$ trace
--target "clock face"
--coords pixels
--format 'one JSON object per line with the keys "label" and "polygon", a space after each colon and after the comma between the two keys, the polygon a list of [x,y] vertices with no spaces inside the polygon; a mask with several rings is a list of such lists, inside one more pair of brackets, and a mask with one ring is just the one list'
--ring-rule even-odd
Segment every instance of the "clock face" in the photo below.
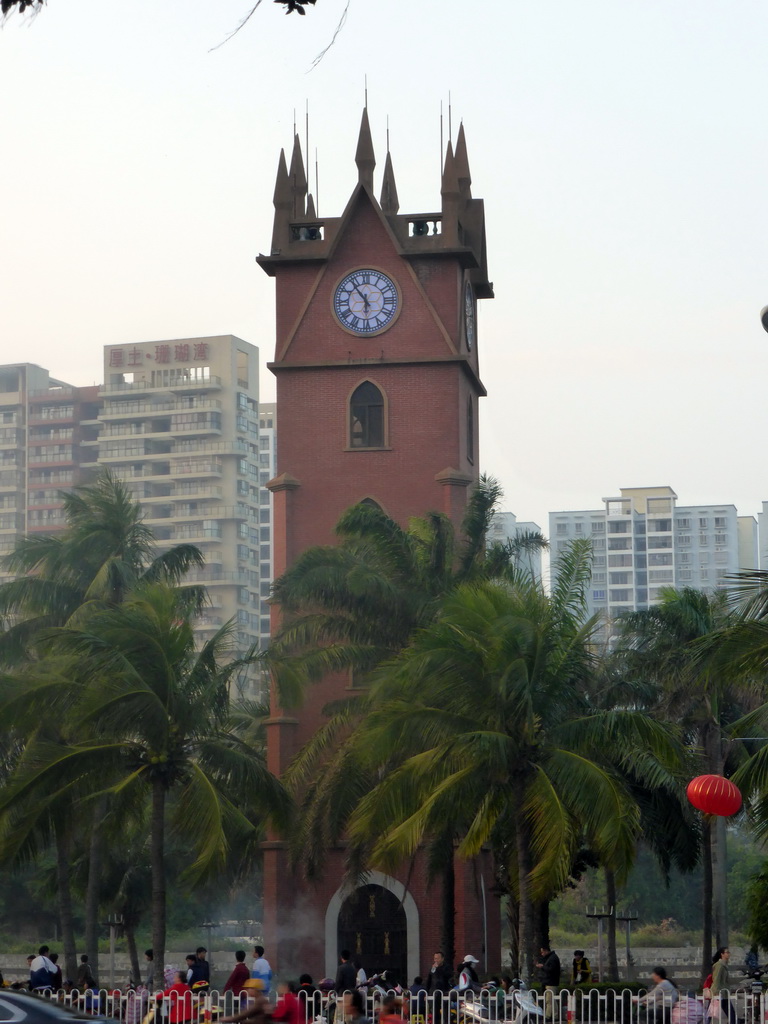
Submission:
{"label": "clock face", "polygon": [[387,329],[395,321],[400,309],[400,296],[397,287],[392,279],[380,271],[365,268],[356,270],[346,275],[336,287],[333,298],[333,311],[341,326],[351,333],[361,337],[376,335]]}
{"label": "clock face", "polygon": [[464,301],[465,334],[468,349],[472,349],[475,337],[475,306],[473,289],[471,285],[468,281],[465,286]]}

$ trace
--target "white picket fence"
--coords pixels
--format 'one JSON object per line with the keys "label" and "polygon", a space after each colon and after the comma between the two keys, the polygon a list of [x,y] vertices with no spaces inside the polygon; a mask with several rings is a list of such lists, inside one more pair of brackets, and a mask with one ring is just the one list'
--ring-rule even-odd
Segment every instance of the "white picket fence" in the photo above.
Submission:
{"label": "white picket fence", "polygon": [[[399,1012],[408,1024],[480,1024],[505,1021],[511,1024],[768,1024],[768,993],[754,994],[750,988],[734,989],[728,999],[707,1001],[700,996],[682,994],[675,1007],[659,1005],[647,1007],[643,1001],[644,993],[634,994],[630,990],[618,988],[605,991],[594,989],[562,990],[558,992],[517,991],[506,995],[502,992],[426,994],[388,993],[399,1000]],[[171,1005],[169,997],[155,997],[143,990],[126,992],[102,990],[82,993],[54,993],[51,998],[83,1014],[98,1014],[133,1024],[167,1024]],[[190,996],[190,1024],[208,1024],[246,1008],[246,997],[212,991],[206,994]],[[318,992],[311,995],[299,994],[302,1024],[346,1024],[342,998]],[[384,995],[367,993],[365,997],[368,1019],[377,1021]]]}

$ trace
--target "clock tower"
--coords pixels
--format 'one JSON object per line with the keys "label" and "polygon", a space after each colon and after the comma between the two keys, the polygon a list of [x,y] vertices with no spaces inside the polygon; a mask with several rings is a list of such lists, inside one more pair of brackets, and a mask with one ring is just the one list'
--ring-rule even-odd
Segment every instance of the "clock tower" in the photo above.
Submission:
{"label": "clock tower", "polygon": [[[471,486],[478,480],[478,400],[486,393],[479,376],[476,301],[494,297],[487,270],[483,200],[473,197],[464,128],[445,154],[438,211],[401,214],[391,157],[387,152],[378,200],[374,192],[375,158],[367,113],[364,109],[355,158],[359,178],[341,217],[318,217],[307,184],[300,142],[296,136],[289,167],[281,152],[274,195],[275,218],[271,249],[257,261],[276,282],[276,349],[271,368],[277,380],[277,477],[267,484],[273,494],[275,576],[279,576],[307,547],[334,543],[334,526],[344,509],[360,501],[375,502],[399,523],[438,509],[459,525]],[[325,878],[311,886],[292,875],[283,843],[269,840],[264,851],[264,925],[266,954],[282,977],[304,970],[316,977],[335,974],[339,950],[346,945],[367,970],[390,968],[403,984],[428,968],[441,936],[441,885],[429,886],[422,857],[392,877],[371,871],[366,885],[352,892],[344,887],[344,850],[330,850]],[[479,958],[479,970],[498,970],[500,952],[499,911],[489,853],[470,863],[457,862],[455,885],[455,947]],[[323,721],[322,707],[350,693],[349,677],[331,676],[311,688],[299,713],[283,711],[274,695],[267,727],[269,767],[279,774]]]}

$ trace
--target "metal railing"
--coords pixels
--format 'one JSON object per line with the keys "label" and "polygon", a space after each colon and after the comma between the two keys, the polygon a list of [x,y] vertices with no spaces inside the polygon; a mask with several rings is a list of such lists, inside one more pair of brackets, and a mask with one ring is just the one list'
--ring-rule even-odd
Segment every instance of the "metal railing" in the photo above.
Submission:
{"label": "metal railing", "polygon": [[[552,990],[488,990],[429,994],[424,991],[361,989],[368,1019],[377,1020],[387,995],[397,999],[395,1014],[410,1024],[476,1024],[504,1020],[515,1024],[698,1024],[711,1021],[715,1024],[764,1024],[768,1018],[768,995],[745,988],[734,988],[729,994],[709,1000],[681,989],[674,1003],[660,1000],[638,987],[605,989],[601,986]],[[50,997],[82,1013],[98,1013],[134,1024],[147,1020],[167,1021],[171,1007],[178,997],[149,993],[142,987],[134,991],[110,990],[50,993]],[[247,996],[213,990],[205,994],[187,993],[183,996],[186,1021],[195,1024],[212,1022],[245,1008]],[[345,994],[299,991],[300,1024],[341,1024],[352,1019],[345,1008]]]}

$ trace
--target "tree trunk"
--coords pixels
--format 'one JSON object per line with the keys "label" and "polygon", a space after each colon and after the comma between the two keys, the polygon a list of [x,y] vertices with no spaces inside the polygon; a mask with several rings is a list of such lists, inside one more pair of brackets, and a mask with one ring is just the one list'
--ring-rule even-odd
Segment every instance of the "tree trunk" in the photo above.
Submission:
{"label": "tree trunk", "polygon": [[507,897],[507,915],[510,938],[510,967],[512,978],[519,978],[520,970],[519,921],[519,903],[514,894],[510,892]]}
{"label": "tree trunk", "polygon": [[614,871],[605,868],[606,896],[609,910],[613,910],[612,914],[607,920],[608,950],[607,981],[619,982],[619,973],[617,955],[616,930],[616,885]]}
{"label": "tree trunk", "polygon": [[[713,823],[710,819],[708,828],[711,854],[711,873],[712,907],[714,912],[715,940],[715,947],[726,947],[728,943],[727,869],[727,847],[725,819],[717,815]],[[713,721],[706,729],[705,747],[709,764],[709,769],[713,774],[722,775],[724,770],[723,741],[719,724]]]}
{"label": "tree trunk", "polygon": [[166,890],[164,852],[164,836],[166,791],[163,778],[154,778],[152,785],[152,804],[150,830],[151,852],[152,900],[151,910],[152,920],[152,947],[156,974],[155,979],[155,987],[160,988],[162,984],[166,935]]}
{"label": "tree trunk", "polygon": [[126,925],[124,929],[129,952],[131,967],[131,975],[132,983],[136,986],[141,985],[141,975],[135,933],[133,926]]}
{"label": "tree trunk", "polygon": [[549,919],[550,903],[547,899],[542,901],[535,901],[533,905],[534,921],[534,950],[538,952],[542,948],[549,947],[550,938],[549,933]]}
{"label": "tree trunk", "polygon": [[715,947],[728,947],[727,863],[726,821],[722,816],[716,816],[713,829],[710,825],[710,836],[712,844],[712,885],[715,937]]}
{"label": "tree trunk", "polygon": [[702,893],[702,912],[703,916],[702,925],[702,982],[711,971],[712,957],[712,905],[713,883],[710,837],[710,822],[705,817],[702,841],[702,862],[703,870]]}
{"label": "tree trunk", "polygon": [[89,852],[88,875],[85,904],[85,949],[94,978],[98,981],[100,972],[98,943],[99,929],[99,899],[103,854],[103,833],[100,826],[106,812],[107,804],[106,797],[101,797],[96,801],[93,820]]}
{"label": "tree trunk", "polygon": [[55,831],[56,857],[57,895],[59,922],[64,953],[64,978],[76,979],[77,975],[77,959],[72,906],[70,868],[71,854],[69,837],[62,826],[57,826]]}
{"label": "tree trunk", "polygon": [[534,910],[530,892],[530,877],[532,870],[532,859],[528,827],[525,822],[520,822],[517,831],[519,885],[519,920],[518,935],[521,979],[528,985],[532,981],[536,959],[534,951]]}
{"label": "tree trunk", "polygon": [[448,843],[449,854],[444,869],[442,883],[441,906],[442,920],[441,924],[442,936],[442,948],[446,962],[452,966],[455,962],[455,870],[453,838],[449,836]]}

